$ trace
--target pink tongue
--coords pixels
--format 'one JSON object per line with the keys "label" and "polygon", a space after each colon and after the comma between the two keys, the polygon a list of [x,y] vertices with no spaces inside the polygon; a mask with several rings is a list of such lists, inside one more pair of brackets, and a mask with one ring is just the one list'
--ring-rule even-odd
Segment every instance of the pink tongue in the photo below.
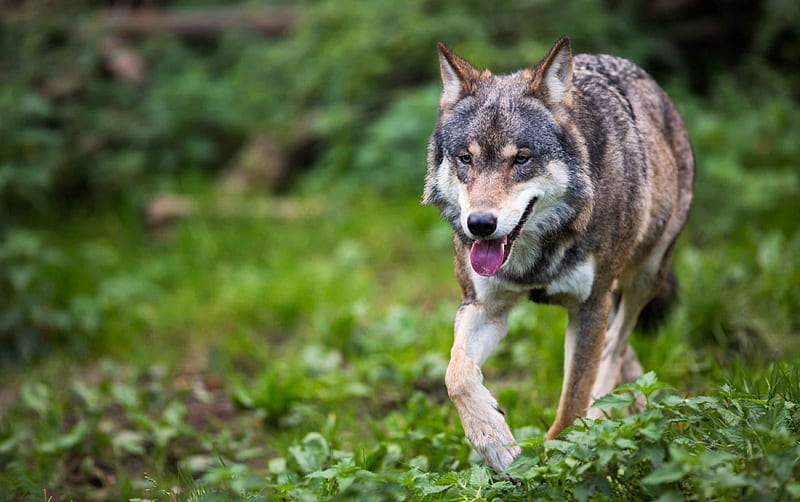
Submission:
{"label": "pink tongue", "polygon": [[477,240],[473,243],[470,254],[470,259],[473,269],[479,274],[485,276],[491,276],[495,275],[502,265],[504,258],[504,249],[508,239],[505,236],[499,239],[489,240]]}

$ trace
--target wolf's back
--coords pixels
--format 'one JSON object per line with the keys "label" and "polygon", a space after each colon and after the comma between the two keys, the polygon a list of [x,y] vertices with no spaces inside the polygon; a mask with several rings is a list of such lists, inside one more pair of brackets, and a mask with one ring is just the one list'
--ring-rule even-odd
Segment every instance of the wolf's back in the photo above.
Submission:
{"label": "wolf's back", "polygon": [[[691,195],[694,176],[694,157],[686,128],[682,118],[668,96],[648,73],[637,65],[625,59],[608,55],[597,55],[581,54],[574,57],[574,82],[576,87],[593,100],[597,108],[606,111],[621,110],[619,106],[633,118],[637,134],[644,138],[663,135],[671,150],[682,193]],[[647,161],[656,162],[663,159],[653,158],[652,154],[658,152],[651,152],[651,158]],[[617,107],[608,101],[618,101]]]}
{"label": "wolf's back", "polygon": [[[574,84],[595,111],[587,116],[596,117],[599,110],[602,117],[602,126],[585,124],[582,129],[589,132],[584,135],[587,147],[591,150],[589,157],[606,169],[611,165],[607,152],[598,152],[607,148],[609,135],[629,139],[616,144],[625,147],[627,159],[621,159],[626,178],[632,181],[631,190],[639,194],[628,199],[627,210],[636,214],[639,238],[632,253],[633,261],[644,259],[664,234],[673,235],[672,242],[665,253],[667,264],[672,253],[672,244],[685,223],[692,197],[694,174],[694,157],[686,128],[680,115],[671,100],[648,73],[633,63],[621,58],[605,55],[579,55],[574,58],[575,68]],[[670,268],[666,267],[661,271],[660,286],[641,314],[638,326],[645,331],[653,331],[663,322],[677,298],[677,282]],[[633,203],[631,199],[639,199],[640,203]],[[595,193],[595,197],[609,194]],[[614,233],[614,229],[605,228],[609,232]],[[619,222],[629,219],[623,216]]]}

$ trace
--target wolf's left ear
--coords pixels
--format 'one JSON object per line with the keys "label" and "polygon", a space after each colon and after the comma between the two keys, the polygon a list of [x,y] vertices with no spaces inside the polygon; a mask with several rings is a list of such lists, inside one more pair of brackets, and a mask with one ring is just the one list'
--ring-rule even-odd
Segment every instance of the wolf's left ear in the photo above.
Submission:
{"label": "wolf's left ear", "polygon": [[562,36],[554,45],[548,53],[535,69],[535,75],[532,85],[532,90],[553,104],[562,102],[572,86],[573,66],[573,58],[569,38]]}
{"label": "wolf's left ear", "polygon": [[476,82],[480,76],[480,71],[467,61],[453,53],[445,44],[440,42],[437,44],[439,52],[440,68],[443,85],[443,92],[440,104],[441,108],[445,109],[453,106],[462,98],[467,95],[471,94],[474,90]]}

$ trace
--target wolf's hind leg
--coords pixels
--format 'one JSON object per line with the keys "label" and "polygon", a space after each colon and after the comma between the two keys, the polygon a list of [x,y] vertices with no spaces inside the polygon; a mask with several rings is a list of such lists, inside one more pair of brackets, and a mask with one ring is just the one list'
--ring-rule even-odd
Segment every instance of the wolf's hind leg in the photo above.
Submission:
{"label": "wolf's hind leg", "polygon": [[642,376],[644,372],[637,355],[631,344],[629,342],[624,356],[619,380],[616,385],[635,382],[638,378]]}
{"label": "wolf's hind leg", "polygon": [[[592,401],[607,394],[622,382],[632,381],[642,375],[642,369],[634,351],[628,342],[630,334],[635,326],[638,314],[649,299],[649,295],[637,295],[625,290],[622,296],[618,312],[613,321],[608,328],[605,335],[604,345],[600,359],[597,375],[592,391]],[[594,419],[603,418],[603,412],[596,408],[589,408],[587,416]]]}
{"label": "wolf's hind leg", "polygon": [[[630,383],[634,382],[643,375],[643,369],[639,361],[637,354],[632,345],[628,343],[626,350],[624,354],[620,373],[615,384],[615,387],[626,383]],[[612,308],[609,317],[609,326],[613,325],[615,317],[620,305],[620,293],[616,292],[613,297],[612,304]]]}
{"label": "wolf's hind leg", "polygon": [[569,321],[566,334],[565,345],[564,380],[555,421],[548,431],[548,438],[552,439],[558,436],[563,429],[571,425],[577,417],[585,415],[591,402],[591,390],[596,378],[597,362],[603,347],[603,337],[611,307],[611,292],[594,299],[591,304],[577,306],[569,309]]}
{"label": "wolf's hind leg", "polygon": [[506,332],[507,309],[494,313],[489,313],[479,302],[461,305],[456,316],[455,329],[455,338],[445,380],[449,396],[456,406],[465,433],[471,443],[493,468],[503,471],[521,451],[518,446],[509,446],[515,440],[496,400],[482,383],[483,377],[480,367]]}
{"label": "wolf's hind leg", "polygon": [[[631,333],[635,327],[640,313],[657,292],[669,272],[670,262],[669,241],[664,240],[635,276],[623,287],[617,313],[607,330],[597,376],[592,391],[592,399],[596,399],[612,391],[614,387],[622,382],[634,381],[643,372],[634,351],[628,342]],[[590,418],[603,418],[602,411],[592,407],[586,415]]]}

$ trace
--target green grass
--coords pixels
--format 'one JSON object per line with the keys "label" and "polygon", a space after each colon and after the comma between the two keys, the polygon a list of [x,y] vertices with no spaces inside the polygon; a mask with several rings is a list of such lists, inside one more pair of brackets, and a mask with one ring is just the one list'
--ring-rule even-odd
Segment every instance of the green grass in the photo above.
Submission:
{"label": "green grass", "polygon": [[[798,373],[789,369],[800,361],[792,341],[798,265],[789,258],[800,250],[798,235],[743,233],[733,242],[698,245],[693,226],[677,251],[676,265],[683,285],[681,306],[659,335],[634,341],[646,367],[681,394],[709,394],[708,401],[683,401],[665,394],[647,414],[620,419],[620,426],[577,427],[565,445],[549,444],[552,453],[543,456],[542,433],[554,416],[560,386],[565,314],[558,308],[521,304],[511,317],[509,335],[484,368],[488,385],[496,392],[526,450],[511,483],[477,464],[442,385],[459,293],[453,278],[449,230],[432,209],[419,207],[416,197],[383,199],[374,194],[223,197],[202,182],[187,189],[199,203],[199,214],[179,223],[168,243],[149,240],[135,214],[75,215],[49,237],[71,263],[59,277],[102,314],[97,334],[82,348],[63,348],[33,364],[5,368],[0,443],[2,500],[105,500],[110,499],[209,500],[251,497],[312,500],[321,497],[438,500],[490,500],[496,497],[641,498],[755,499],[765,493],[787,500],[798,491],[797,438]],[[598,445],[617,445],[622,452],[646,449],[648,457],[605,454]],[[743,437],[721,438],[721,424]],[[575,453],[583,444],[592,455]]]}

